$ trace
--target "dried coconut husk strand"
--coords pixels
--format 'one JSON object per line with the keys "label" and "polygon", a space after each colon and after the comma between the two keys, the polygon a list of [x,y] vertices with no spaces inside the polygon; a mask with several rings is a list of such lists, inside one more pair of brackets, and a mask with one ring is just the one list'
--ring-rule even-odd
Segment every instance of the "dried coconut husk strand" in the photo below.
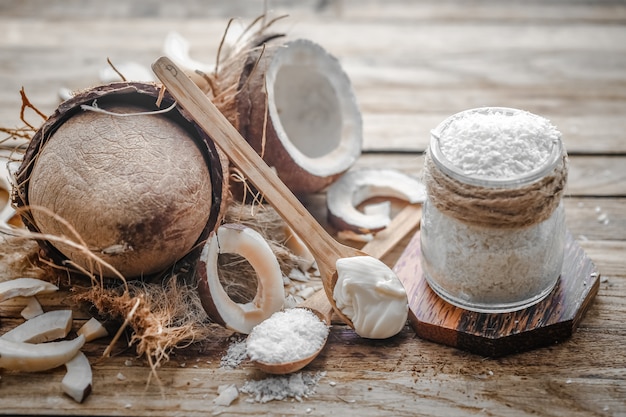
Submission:
{"label": "dried coconut husk strand", "polygon": [[[84,113],[83,106],[91,106],[92,111],[98,111],[97,107],[102,107],[119,105],[139,107],[147,112],[168,110],[166,114],[159,115],[173,121],[188,133],[198,147],[210,172],[210,195],[207,201],[208,219],[204,227],[199,229],[198,242],[204,240],[211,230],[219,226],[224,214],[224,206],[230,198],[226,179],[228,174],[228,161],[211,140],[181,109],[174,107],[174,99],[158,85],[150,83],[126,82],[119,82],[95,87],[78,93],[72,98],[62,103],[34,135],[30,142],[17,175],[17,186],[12,199],[16,205],[24,208],[23,220],[27,227],[34,232],[41,232],[29,207],[32,203],[29,193],[29,186],[33,170],[41,152],[58,129],[74,116]],[[66,258],[57,247],[43,240],[40,244],[48,256],[56,262],[62,265]],[[133,251],[121,251],[121,253],[114,253],[110,256],[131,256]],[[117,155],[113,157],[132,158],[137,156],[130,151],[125,155]],[[133,177],[129,176],[127,180],[133,182]],[[157,219],[144,219],[149,222]],[[54,178],[49,179],[54,183]],[[154,233],[154,238],[159,237]],[[160,106],[156,103],[160,100]]]}
{"label": "dried coconut husk strand", "polygon": [[430,203],[434,205],[439,211],[467,224],[482,227],[508,229],[527,227],[541,222],[549,218],[560,202],[566,185],[568,166],[568,158],[564,149],[554,171],[534,182],[514,188],[507,188],[485,187],[468,184],[457,180],[443,172],[437,167],[428,149],[425,155],[423,177]]}

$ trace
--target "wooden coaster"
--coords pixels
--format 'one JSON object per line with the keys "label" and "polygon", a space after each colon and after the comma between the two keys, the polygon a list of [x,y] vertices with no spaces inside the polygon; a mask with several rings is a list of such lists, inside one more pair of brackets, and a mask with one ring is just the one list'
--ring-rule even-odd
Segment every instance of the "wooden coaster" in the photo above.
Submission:
{"label": "wooden coaster", "polygon": [[469,311],[452,305],[442,299],[432,291],[424,278],[421,263],[420,233],[418,231],[413,237],[395,265],[394,270],[407,290],[410,310],[409,321],[419,337],[481,355],[495,357],[528,350],[560,342],[572,335],[598,291],[601,276],[595,266],[571,235],[567,233],[564,263],[562,273],[556,286],[547,298],[529,308],[509,313],[481,313]]}

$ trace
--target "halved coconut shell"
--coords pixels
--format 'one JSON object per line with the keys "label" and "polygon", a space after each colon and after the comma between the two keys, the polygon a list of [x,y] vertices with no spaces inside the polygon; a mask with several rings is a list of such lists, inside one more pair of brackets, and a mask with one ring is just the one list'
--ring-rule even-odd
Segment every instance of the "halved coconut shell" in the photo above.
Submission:
{"label": "halved coconut shell", "polygon": [[353,165],[360,155],[362,146],[362,120],[349,78],[343,70],[339,61],[314,42],[304,39],[289,40],[279,35],[267,35],[252,41],[237,54],[226,60],[217,76],[217,91],[213,91],[215,104],[270,167],[274,167],[282,181],[297,195],[318,192],[330,184]]}
{"label": "halved coconut shell", "polygon": [[[227,159],[221,154],[207,135],[179,107],[162,114],[123,117],[82,110],[80,106],[87,105],[120,112],[150,112],[168,108],[175,100],[165,92],[158,107],[157,99],[162,91],[158,85],[138,82],[121,82],[101,86],[79,93],[60,105],[33,137],[17,174],[17,191],[14,195],[14,204],[25,209],[22,220],[31,231],[70,237],[75,236],[64,224],[35,206],[42,206],[69,222],[93,252],[127,277],[146,276],[169,268],[205,239],[220,224],[229,190],[225,183],[228,167]],[[63,244],[39,241],[45,253],[60,265],[68,259],[83,268],[94,271],[93,263],[81,252]],[[164,152],[159,148],[166,142],[170,149]],[[176,132],[172,136],[164,135],[163,129]],[[111,271],[102,269],[103,276],[113,276]],[[180,199],[181,187],[185,192],[185,199]],[[109,126],[117,134],[109,136]],[[92,170],[98,174],[83,175]]]}

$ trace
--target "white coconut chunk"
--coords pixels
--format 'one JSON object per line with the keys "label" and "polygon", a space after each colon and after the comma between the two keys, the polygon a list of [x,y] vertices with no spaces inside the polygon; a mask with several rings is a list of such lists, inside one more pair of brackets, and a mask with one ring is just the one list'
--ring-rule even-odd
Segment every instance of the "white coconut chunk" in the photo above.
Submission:
{"label": "white coconut chunk", "polygon": [[389,223],[391,219],[388,211],[379,209],[370,211],[370,215],[360,211],[356,207],[371,198],[378,197],[396,198],[412,203],[419,203],[424,201],[426,197],[425,187],[421,181],[400,171],[393,169],[377,169],[366,168],[350,171],[343,175],[327,189],[327,208],[330,222],[339,230],[351,230],[363,234],[384,229]]}
{"label": "white coconut chunk", "polygon": [[74,92],[70,89],[66,87],[60,87],[58,90],[58,95],[61,100],[64,101],[71,99],[74,95]]}
{"label": "white coconut chunk", "polygon": [[0,282],[0,302],[20,296],[23,297],[30,297],[39,294],[51,293],[57,291],[58,287],[48,282],[33,278],[17,278],[8,281]]}
{"label": "white coconut chunk", "polygon": [[238,398],[239,392],[235,384],[229,384],[227,385],[220,385],[218,388],[218,397],[213,400],[213,404],[221,406],[229,407],[233,401]]}
{"label": "white coconut chunk", "polygon": [[308,271],[312,267],[315,262],[315,260],[312,254],[302,239],[293,231],[291,227],[286,224],[284,225],[285,239],[285,246],[295,255],[299,258],[297,264],[300,270],[304,272]]}
{"label": "white coconut chunk", "polygon": [[[241,333],[248,334],[252,328],[270,316],[275,312],[283,308],[285,299],[283,279],[278,260],[266,240],[256,231],[243,225],[230,224],[220,226],[217,231],[210,236],[202,251],[201,259],[206,265],[207,282],[211,298],[216,310],[227,327]],[[257,275],[258,282],[256,294],[253,300],[245,304],[234,302],[229,296],[220,282],[217,267],[217,259],[219,253],[233,253],[241,255],[250,263]]]}
{"label": "white coconut chunk", "polygon": [[89,342],[96,339],[106,337],[108,336],[108,332],[104,326],[94,317],[91,317],[86,323],[81,326],[77,332],[78,335],[82,335],[85,337],[85,341]]}
{"label": "white coconut chunk", "polygon": [[55,368],[64,364],[74,357],[83,346],[85,342],[83,335],[71,340],[36,344],[20,342],[14,342],[0,338],[0,368],[13,371],[36,372],[43,371]]}
{"label": "white coconut chunk", "polygon": [[0,339],[16,342],[37,343],[41,343],[63,338],[67,336],[71,328],[73,315],[71,310],[58,310],[47,312],[24,322],[1,336]]}
{"label": "white coconut chunk", "polygon": [[72,359],[65,363],[66,369],[67,371],[61,383],[63,392],[79,403],[82,403],[91,392],[92,386],[92,370],[89,362],[87,358],[80,350]]}
{"label": "white coconut chunk", "polygon": [[308,282],[310,281],[310,277],[309,275],[298,268],[294,268],[289,272],[288,277],[289,279],[294,281],[303,282]]}
{"label": "white coconut chunk", "polygon": [[43,309],[41,305],[38,301],[36,297],[32,296],[34,297],[29,297],[26,306],[22,310],[20,314],[24,319],[29,320],[42,314],[43,314]]}

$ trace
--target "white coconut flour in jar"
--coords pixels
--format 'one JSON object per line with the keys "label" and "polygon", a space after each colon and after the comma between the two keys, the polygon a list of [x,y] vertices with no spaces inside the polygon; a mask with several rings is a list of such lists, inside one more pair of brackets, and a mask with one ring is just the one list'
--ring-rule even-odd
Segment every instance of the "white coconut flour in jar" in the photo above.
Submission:
{"label": "white coconut flour in jar", "polygon": [[554,288],[562,269],[565,240],[564,211],[561,200],[567,177],[567,155],[562,144],[560,132],[545,118],[520,110],[494,107],[468,110],[451,116],[433,130],[429,149],[425,156],[424,176],[428,197],[424,205],[421,229],[422,262],[427,282],[438,295],[452,304],[469,310],[483,312],[508,312],[528,307],[544,299]]}

